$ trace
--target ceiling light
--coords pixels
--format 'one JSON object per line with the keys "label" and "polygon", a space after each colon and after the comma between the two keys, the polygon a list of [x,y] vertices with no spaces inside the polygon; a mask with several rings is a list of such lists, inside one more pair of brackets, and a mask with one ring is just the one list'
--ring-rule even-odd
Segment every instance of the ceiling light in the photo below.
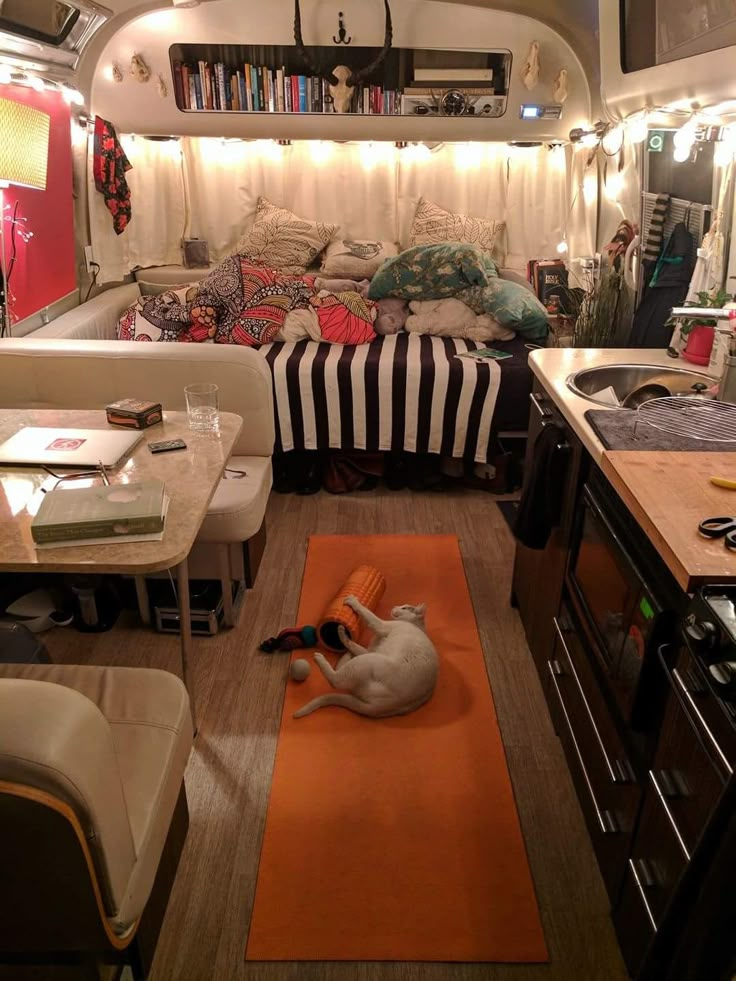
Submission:
{"label": "ceiling light", "polygon": [[199,6],[201,0],[172,0],[172,5],[176,8],[190,8],[194,7]]}
{"label": "ceiling light", "polygon": [[692,144],[675,146],[673,157],[674,161],[680,163],[688,161],[690,159],[692,148]]}

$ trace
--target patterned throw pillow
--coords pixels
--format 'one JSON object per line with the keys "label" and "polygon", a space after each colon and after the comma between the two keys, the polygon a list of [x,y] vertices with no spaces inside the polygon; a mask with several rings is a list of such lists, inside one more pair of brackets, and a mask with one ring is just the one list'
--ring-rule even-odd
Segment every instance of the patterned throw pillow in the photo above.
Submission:
{"label": "patterned throw pillow", "polygon": [[504,258],[503,245],[504,222],[493,219],[477,218],[447,211],[421,197],[415,214],[410,236],[409,246],[447,242],[457,242],[475,245],[502,264]]}
{"label": "patterned throw pillow", "polygon": [[340,226],[312,221],[302,218],[287,210],[276,206],[262,196],[258,198],[255,223],[238,243],[235,252],[245,254],[252,259],[276,269],[296,275],[302,275],[313,260],[325,247]]}
{"label": "patterned throw pillow", "polygon": [[359,280],[372,278],[386,258],[394,256],[399,252],[394,242],[339,239],[329,243],[322,261],[321,271],[324,276]]}
{"label": "patterned throw pillow", "polygon": [[457,298],[466,304],[477,314],[490,314],[501,326],[512,330],[527,340],[543,343],[549,333],[549,324],[547,312],[534,293],[521,284],[499,278],[490,281],[486,287],[472,287],[457,294]]}
{"label": "patterned throw pillow", "polygon": [[401,297],[408,300],[417,299],[438,299],[455,295],[458,291],[471,286],[484,286],[498,274],[492,259],[475,246],[451,243],[440,245],[422,245],[411,248],[385,261],[371,282],[368,293],[369,298],[375,300],[391,297]]}

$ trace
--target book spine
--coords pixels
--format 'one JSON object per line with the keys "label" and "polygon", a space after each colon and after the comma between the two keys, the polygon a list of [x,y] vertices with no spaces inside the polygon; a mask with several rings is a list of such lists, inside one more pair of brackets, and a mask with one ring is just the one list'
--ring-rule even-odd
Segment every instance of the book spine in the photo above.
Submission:
{"label": "book spine", "polygon": [[191,109],[190,89],[189,85],[190,69],[188,65],[184,64],[182,67],[182,77],[183,99],[184,109]]}
{"label": "book spine", "polygon": [[225,77],[224,66],[222,63],[218,63],[218,83],[220,99],[221,109],[225,110],[229,109],[229,106],[225,84]]}
{"label": "book spine", "polygon": [[223,72],[225,91],[225,105],[226,109],[230,110],[234,109],[233,102],[230,73],[223,68]]}
{"label": "book spine", "polygon": [[[137,518],[94,521],[49,525],[31,526],[32,537],[37,544],[90,539],[95,538],[112,538],[123,539],[128,536],[159,533],[164,528],[164,520],[162,514]],[[116,531],[123,524],[127,530],[122,534]]]}
{"label": "book spine", "polygon": [[292,85],[292,112],[299,112],[299,78],[297,75],[293,75],[291,79]]}
{"label": "book spine", "polygon": [[238,81],[240,101],[242,111],[247,111],[248,107],[248,103],[244,76],[242,72],[238,70]]}
{"label": "book spine", "polygon": [[307,93],[306,82],[306,77],[301,74],[298,78],[299,111],[304,114],[307,110],[306,93]]}
{"label": "book spine", "polygon": [[174,84],[175,98],[178,108],[182,109],[185,108],[185,104],[182,77],[182,63],[177,61],[173,65]]}
{"label": "book spine", "polygon": [[214,108],[213,89],[212,80],[212,71],[210,63],[205,63],[203,76],[204,80],[204,89],[205,105],[208,110],[212,111]]}
{"label": "book spine", "polygon": [[251,91],[253,103],[253,111],[260,111],[260,105],[258,93],[257,71],[256,67],[251,65],[250,67],[251,79]]}
{"label": "book spine", "polygon": [[194,73],[193,77],[195,92],[195,102],[197,110],[202,110],[204,107],[204,103],[202,93],[202,87],[200,73]]}
{"label": "book spine", "polygon": [[289,113],[293,111],[292,106],[292,76],[286,75],[284,79],[284,90],[285,112]]}
{"label": "book spine", "polygon": [[189,95],[190,107],[193,109],[197,109],[196,87],[195,80],[195,74],[191,73],[189,76]]}
{"label": "book spine", "polygon": [[276,81],[275,70],[271,69],[267,69],[268,84],[269,90],[269,112],[275,112],[277,104],[276,87]]}
{"label": "book spine", "polygon": [[240,88],[238,74],[236,71],[231,74],[230,82],[232,95],[232,107],[234,111],[239,111],[241,107],[240,102]]}
{"label": "book spine", "polygon": [[249,63],[245,63],[243,71],[246,97],[246,106],[249,111],[253,111],[253,97],[251,75],[251,67]]}

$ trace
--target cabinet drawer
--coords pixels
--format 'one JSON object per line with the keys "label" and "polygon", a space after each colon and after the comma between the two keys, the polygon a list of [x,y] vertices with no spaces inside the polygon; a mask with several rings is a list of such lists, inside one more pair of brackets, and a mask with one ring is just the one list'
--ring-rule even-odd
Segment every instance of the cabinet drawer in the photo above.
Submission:
{"label": "cabinet drawer", "polygon": [[662,924],[667,907],[688,864],[685,856],[658,795],[653,788],[646,793],[640,824],[631,856],[628,861],[620,900],[614,914],[614,922],[623,954],[631,975],[635,976],[649,944]]}
{"label": "cabinet drawer", "polygon": [[556,621],[557,637],[553,660],[548,663],[550,712],[563,746],[604,881],[612,902],[616,900],[624,873],[642,790],[627,761],[620,738],[599,692],[590,688],[588,675],[580,672],[578,663],[583,657],[574,632],[562,631]]}
{"label": "cabinet drawer", "polygon": [[[692,854],[711,815],[716,808],[725,785],[722,774],[705,748],[681,700],[684,694],[677,695],[676,680],[668,700],[653,766],[648,775],[652,789],[657,795],[686,858]],[[677,677],[684,679],[689,676],[678,671]],[[685,685],[692,685],[692,681],[686,681]]]}

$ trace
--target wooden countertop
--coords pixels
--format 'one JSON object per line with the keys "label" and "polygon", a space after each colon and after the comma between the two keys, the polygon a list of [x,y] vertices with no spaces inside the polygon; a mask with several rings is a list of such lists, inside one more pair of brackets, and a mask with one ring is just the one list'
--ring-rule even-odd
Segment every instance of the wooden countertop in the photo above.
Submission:
{"label": "wooden countertop", "polygon": [[736,583],[736,552],[729,551],[722,540],[708,540],[697,532],[699,522],[710,517],[736,515],[736,491],[718,487],[710,483],[709,478],[714,475],[736,480],[736,452],[606,451],[600,463],[603,472],[652,542],[683,589],[690,593],[705,582]]}

